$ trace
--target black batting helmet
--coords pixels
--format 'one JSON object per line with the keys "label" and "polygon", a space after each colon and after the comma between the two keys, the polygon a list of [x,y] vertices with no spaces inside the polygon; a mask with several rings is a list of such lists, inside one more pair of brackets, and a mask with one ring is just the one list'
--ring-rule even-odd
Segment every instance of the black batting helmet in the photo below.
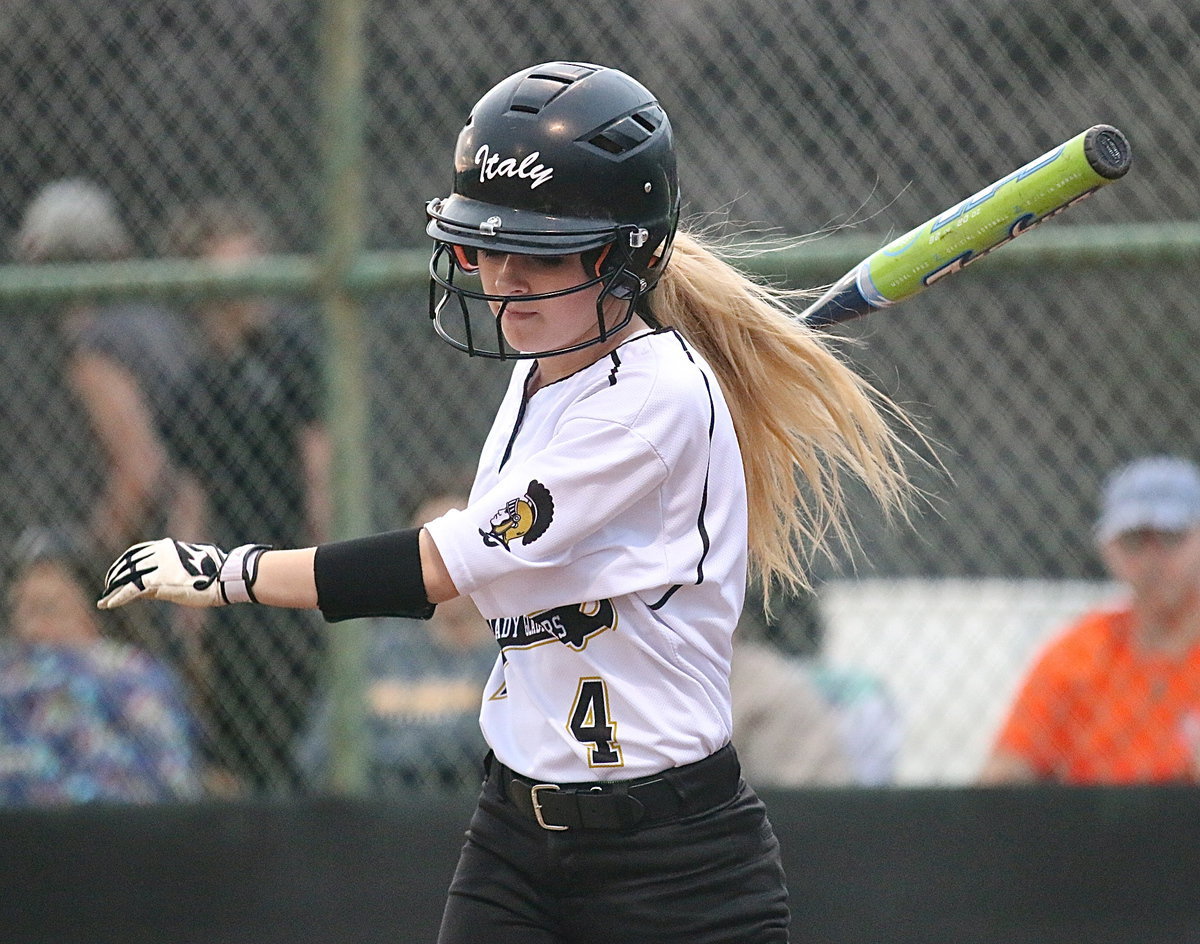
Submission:
{"label": "black batting helmet", "polygon": [[[427,232],[436,242],[430,265],[430,313],[441,337],[470,354],[494,357],[537,357],[561,353],[599,342],[629,322],[640,298],[655,285],[668,260],[678,221],[680,202],[672,130],[665,112],[647,88],[619,70],[587,63],[552,62],[525,69],[500,82],[478,101],[457,139],[453,193],[429,202]],[[582,344],[556,351],[514,352],[506,348],[499,328],[506,296],[489,296],[456,283],[456,275],[474,270],[476,250],[535,255],[583,254],[589,279],[557,296],[598,284],[603,286],[597,306],[598,336]],[[495,319],[496,349],[488,351],[477,344],[466,299],[502,302]],[[457,299],[465,328],[457,337],[444,323],[452,299]],[[626,301],[625,313],[609,326],[602,308],[607,297]]]}

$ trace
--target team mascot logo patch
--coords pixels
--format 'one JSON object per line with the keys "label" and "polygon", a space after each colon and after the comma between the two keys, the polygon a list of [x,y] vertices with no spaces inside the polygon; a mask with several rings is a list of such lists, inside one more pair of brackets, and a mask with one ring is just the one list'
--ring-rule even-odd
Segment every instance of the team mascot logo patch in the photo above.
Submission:
{"label": "team mascot logo patch", "polygon": [[526,494],[508,501],[506,505],[495,513],[491,520],[491,530],[479,532],[488,547],[501,546],[511,551],[511,543],[519,538],[522,545],[528,545],[545,533],[553,518],[554,502],[547,488],[536,480],[532,480],[528,486]]}

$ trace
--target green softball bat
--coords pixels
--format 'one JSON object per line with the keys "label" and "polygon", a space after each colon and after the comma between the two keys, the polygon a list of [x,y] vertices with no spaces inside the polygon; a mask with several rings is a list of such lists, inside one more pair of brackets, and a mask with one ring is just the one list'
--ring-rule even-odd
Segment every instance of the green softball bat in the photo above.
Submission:
{"label": "green softball bat", "polygon": [[1126,174],[1131,162],[1131,148],[1124,134],[1113,126],[1101,124],[1093,126],[875,251],[849,271],[799,316],[809,325],[823,327],[886,308],[920,292],[1072,206]]}

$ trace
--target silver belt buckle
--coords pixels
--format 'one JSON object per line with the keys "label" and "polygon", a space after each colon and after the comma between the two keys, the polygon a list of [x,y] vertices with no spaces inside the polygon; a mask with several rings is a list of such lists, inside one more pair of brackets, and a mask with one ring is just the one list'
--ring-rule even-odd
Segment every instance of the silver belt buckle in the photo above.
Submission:
{"label": "silver belt buckle", "polygon": [[530,787],[530,793],[533,810],[538,825],[547,830],[554,831],[564,831],[570,828],[564,825],[549,824],[545,821],[538,795],[540,791],[546,790],[558,792],[559,788],[557,784],[539,783]]}

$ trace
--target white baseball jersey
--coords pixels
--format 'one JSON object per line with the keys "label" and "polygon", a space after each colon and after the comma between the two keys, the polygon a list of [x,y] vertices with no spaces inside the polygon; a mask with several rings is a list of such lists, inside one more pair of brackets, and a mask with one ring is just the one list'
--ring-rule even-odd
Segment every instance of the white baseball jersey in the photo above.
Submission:
{"label": "white baseball jersey", "polygon": [[518,364],[484,447],[468,509],[448,513],[427,526],[459,591],[472,596],[502,649],[483,697],[480,725],[499,761],[527,776],[560,783],[640,777],[702,759],[728,742],[732,730],[729,685],[732,634],[743,603],[746,575],[747,514],[744,472],[731,418],[712,370],[676,331],[665,331],[636,336],[583,370],[525,396],[530,364]]}

